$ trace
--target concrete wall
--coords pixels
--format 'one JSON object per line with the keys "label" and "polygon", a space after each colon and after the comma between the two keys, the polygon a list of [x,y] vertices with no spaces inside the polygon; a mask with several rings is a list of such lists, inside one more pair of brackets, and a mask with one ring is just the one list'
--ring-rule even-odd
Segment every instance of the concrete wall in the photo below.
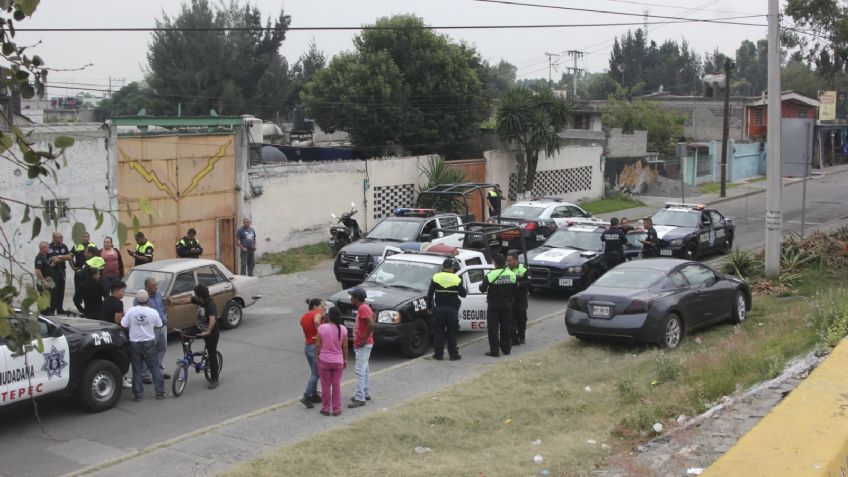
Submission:
{"label": "concrete wall", "polygon": [[728,157],[728,166],[727,168],[729,181],[738,181],[749,178],[764,175],[766,167],[765,154],[759,143],[733,144],[732,141],[728,148],[730,153]]}
{"label": "concrete wall", "polygon": [[609,131],[607,139],[607,156],[612,157],[631,157],[644,156],[647,152],[647,131],[635,131],[631,134],[623,134],[621,128],[614,128]]}
{"label": "concrete wall", "polygon": [[[67,199],[69,207],[91,207],[93,203],[101,210],[112,210],[115,206],[115,132],[111,128],[80,124],[63,126],[48,125],[25,129],[25,132],[32,131],[31,139],[36,150],[44,150],[57,136],[64,135],[75,137],[76,141],[73,147],[67,149],[64,157],[68,164],[57,172],[58,184],[52,178],[28,179],[26,170],[7,161],[0,161],[0,188],[4,197],[25,202],[37,206],[43,205],[42,200]],[[12,244],[16,259],[24,263],[26,271],[32,273],[32,263],[38,252],[38,244],[41,240],[50,242],[54,227],[45,223],[39,235],[31,239],[32,223],[20,224],[25,206],[10,203],[13,219],[1,225]],[[107,216],[100,230],[95,231],[96,220],[92,211],[69,211],[67,217],[59,220],[58,231],[62,233],[68,247],[72,247],[71,229],[75,222],[82,222],[90,232],[94,242],[100,247],[104,236],[114,236],[116,222]],[[22,155],[16,144],[10,152],[20,159]],[[31,218],[43,216],[40,210],[29,213]]]}

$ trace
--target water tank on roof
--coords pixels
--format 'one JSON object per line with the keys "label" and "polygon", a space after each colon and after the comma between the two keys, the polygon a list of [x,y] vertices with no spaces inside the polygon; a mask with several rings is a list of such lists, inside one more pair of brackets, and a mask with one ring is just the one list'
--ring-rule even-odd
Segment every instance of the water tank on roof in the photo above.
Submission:
{"label": "water tank on roof", "polygon": [[292,132],[299,133],[308,132],[310,133],[314,131],[314,121],[306,118],[306,112],[303,106],[293,108],[292,117],[293,123],[292,128]]}
{"label": "water tank on roof", "polygon": [[265,145],[260,148],[260,157],[262,163],[278,163],[287,162],[287,158],[284,153],[275,147],[269,145]]}

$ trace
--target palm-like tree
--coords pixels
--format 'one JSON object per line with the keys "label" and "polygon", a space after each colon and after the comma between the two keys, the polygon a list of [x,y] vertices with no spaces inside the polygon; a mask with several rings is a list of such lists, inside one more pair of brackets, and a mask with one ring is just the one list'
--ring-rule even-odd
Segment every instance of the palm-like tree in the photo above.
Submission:
{"label": "palm-like tree", "polygon": [[568,105],[564,98],[556,96],[550,88],[535,92],[523,86],[515,86],[504,94],[496,117],[498,134],[510,144],[516,144],[521,150],[517,156],[518,168],[518,181],[522,192],[532,191],[534,183],[539,156],[543,151],[548,157],[559,151],[562,145],[557,133],[566,126],[570,113]]}

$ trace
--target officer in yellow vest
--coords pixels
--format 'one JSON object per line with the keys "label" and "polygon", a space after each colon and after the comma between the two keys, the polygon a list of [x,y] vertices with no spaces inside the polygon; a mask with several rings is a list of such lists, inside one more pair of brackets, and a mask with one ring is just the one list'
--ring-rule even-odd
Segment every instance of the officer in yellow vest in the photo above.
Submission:
{"label": "officer in yellow vest", "polygon": [[489,191],[487,195],[488,208],[489,212],[490,220],[495,218],[500,219],[501,212],[502,192],[499,184],[495,184],[494,189]]}
{"label": "officer in yellow vest", "polygon": [[135,249],[127,249],[128,254],[135,258],[135,266],[137,266],[152,262],[155,248],[153,244],[148,240],[142,232],[138,232],[135,236],[135,238],[137,245]]}
{"label": "officer in yellow vest", "polygon": [[73,265],[74,269],[78,270],[82,268],[86,260],[84,253],[88,248],[94,247],[95,251],[94,255],[98,255],[96,245],[90,241],[90,233],[84,233],[82,241],[79,243],[75,244],[71,250],[73,257]]}
{"label": "officer in yellow vest", "polygon": [[196,230],[193,228],[189,228],[186,235],[179,240],[176,244],[176,251],[179,258],[199,258],[203,251],[203,249],[196,238]]}
{"label": "officer in yellow vest", "polygon": [[513,314],[515,325],[515,335],[512,341],[512,346],[526,344],[525,336],[527,321],[528,297],[530,286],[530,277],[528,271],[523,264],[519,263],[519,256],[518,252],[510,252],[507,258],[507,265],[512,272],[516,275],[517,280],[516,293],[513,308]]}
{"label": "officer in yellow vest", "polygon": [[495,269],[487,274],[480,286],[480,291],[487,294],[487,329],[490,351],[485,353],[487,356],[498,357],[502,353],[508,356],[511,352],[512,340],[514,336],[514,328],[513,307],[516,291],[517,278],[514,272],[506,267],[506,259],[504,255],[500,254],[493,258]]}
{"label": "officer in yellow vest", "polygon": [[460,277],[455,274],[458,264],[452,257],[444,260],[442,270],[433,276],[427,295],[428,312],[433,315],[434,353],[433,358],[437,360],[443,360],[445,334],[447,334],[448,350],[451,362],[461,359],[457,345],[457,337],[459,329],[458,313],[461,303],[460,298],[466,296],[467,292]]}

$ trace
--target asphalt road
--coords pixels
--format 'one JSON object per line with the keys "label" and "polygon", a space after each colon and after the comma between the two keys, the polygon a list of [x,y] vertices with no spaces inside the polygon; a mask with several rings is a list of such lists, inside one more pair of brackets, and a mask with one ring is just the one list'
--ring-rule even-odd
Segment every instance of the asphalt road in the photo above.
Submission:
{"label": "asphalt road", "polygon": [[[147,386],[146,399],[140,403],[133,403],[130,392],[125,393],[116,408],[100,414],[91,414],[82,410],[68,396],[40,399],[39,407],[45,433],[35,420],[30,405],[0,410],[0,475],[25,476],[58,475],[100,463],[248,412],[298,397],[303,391],[308,372],[303,353],[302,335],[298,323],[307,298],[327,296],[339,289],[328,265],[312,272],[263,278],[261,294],[265,297],[257,304],[245,311],[245,320],[240,328],[222,333],[220,349],[224,357],[220,389],[208,391],[203,376],[193,374],[182,397],[159,401],[153,399],[152,386]],[[833,175],[809,182],[806,218],[810,227],[847,218],[842,182],[848,175]],[[716,206],[737,223],[736,245],[743,248],[753,248],[761,245],[764,235],[765,194],[731,200]],[[801,187],[799,183],[784,189],[785,228],[788,233],[800,231]],[[564,309],[564,297],[545,295],[531,296],[530,320],[536,319]],[[372,369],[378,370],[405,361],[391,350],[376,350],[372,356]],[[180,353],[179,343],[172,338],[166,360],[170,369]],[[476,338],[479,334],[467,333],[461,336],[461,342]]]}

